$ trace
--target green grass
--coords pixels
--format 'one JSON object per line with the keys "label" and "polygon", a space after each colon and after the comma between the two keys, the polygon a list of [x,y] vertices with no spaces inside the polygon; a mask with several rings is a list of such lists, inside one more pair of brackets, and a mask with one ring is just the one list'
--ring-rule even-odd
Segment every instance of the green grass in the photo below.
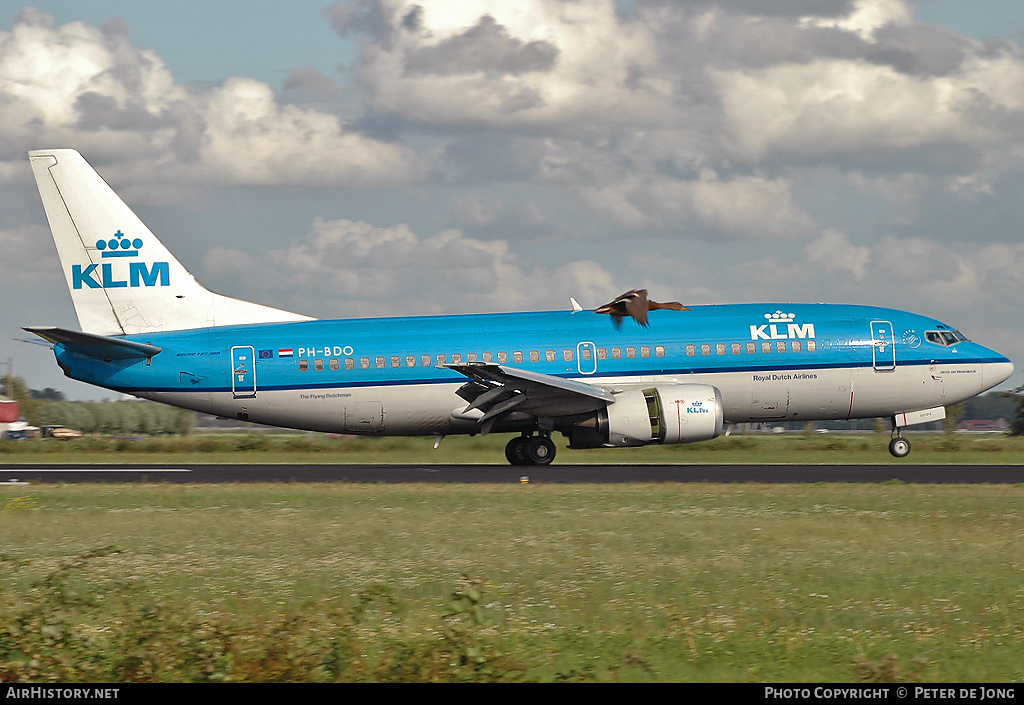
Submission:
{"label": "green grass", "polygon": [[623,485],[516,485],[52,485],[0,488],[0,680],[50,681],[207,680],[489,680],[845,682],[853,681],[1002,682],[1024,679],[1024,486],[627,484]]}
{"label": "green grass", "polygon": [[[433,438],[333,438],[325,435],[283,434],[223,435],[215,436],[171,437],[140,440],[89,437],[69,442],[46,440],[42,441],[0,442],[0,464],[55,463],[116,463],[193,462],[197,463],[440,464],[505,464],[504,446],[510,436],[502,434],[483,437],[454,436],[444,439],[439,449],[433,449]],[[559,447],[555,464],[787,464],[1024,464],[1024,437],[923,434],[909,435],[914,450],[907,459],[895,459],[887,452],[888,434],[847,435],[843,434],[725,436],[705,443],[620,449],[569,450],[563,438],[555,437]]]}

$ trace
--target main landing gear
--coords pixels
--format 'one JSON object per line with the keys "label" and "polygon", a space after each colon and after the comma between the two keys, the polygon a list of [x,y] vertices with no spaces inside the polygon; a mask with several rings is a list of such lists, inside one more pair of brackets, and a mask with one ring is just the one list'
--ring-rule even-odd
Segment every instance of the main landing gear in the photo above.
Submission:
{"label": "main landing gear", "polygon": [[549,465],[554,459],[556,452],[555,445],[547,435],[530,435],[524,434],[510,440],[505,449],[505,455],[511,465],[531,465],[538,466]]}

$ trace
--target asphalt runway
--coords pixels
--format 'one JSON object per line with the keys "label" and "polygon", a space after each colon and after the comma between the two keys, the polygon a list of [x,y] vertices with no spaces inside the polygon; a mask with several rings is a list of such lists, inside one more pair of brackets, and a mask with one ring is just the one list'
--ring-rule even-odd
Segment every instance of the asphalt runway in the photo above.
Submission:
{"label": "asphalt runway", "polygon": [[119,466],[109,465],[36,465],[0,465],[0,484],[73,483],[224,483],[287,482],[414,483],[556,483],[563,484],[640,482],[721,483],[881,483],[893,480],[917,484],[1024,484],[1024,466],[1018,465],[595,465],[555,465],[544,467],[516,467],[501,465],[272,465],[168,464]]}

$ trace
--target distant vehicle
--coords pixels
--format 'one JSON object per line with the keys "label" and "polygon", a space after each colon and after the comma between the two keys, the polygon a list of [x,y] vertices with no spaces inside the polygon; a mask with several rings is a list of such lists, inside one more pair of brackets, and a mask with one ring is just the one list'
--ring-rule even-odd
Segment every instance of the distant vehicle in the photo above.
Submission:
{"label": "distant vehicle", "polygon": [[82,436],[82,432],[74,429],[63,427],[56,427],[51,429],[47,435],[52,438],[60,440],[70,440],[79,438]]}
{"label": "distant vehicle", "polygon": [[40,430],[38,427],[29,425],[26,421],[18,421],[16,422],[6,423],[0,424],[0,439],[5,440],[13,440],[18,441],[40,436]]}
{"label": "distant vehicle", "polygon": [[575,449],[685,443],[717,438],[728,424],[889,417],[895,430],[888,449],[899,458],[911,452],[901,428],[945,418],[944,406],[970,398],[1007,380],[1015,367],[1006,357],[971,340],[938,319],[888,308],[850,305],[772,303],[694,306],[649,301],[646,290],[633,290],[590,312],[573,302],[572,311],[318,321],[306,316],[214,294],[198,282],[74,149],[30,151],[29,157],[82,331],[46,326],[25,328],[50,342],[58,364],[66,376],[109,389],[218,416],[297,429],[363,435],[519,434],[506,445],[506,457],[513,465],[546,465],[556,456],[551,434],[561,432]]}

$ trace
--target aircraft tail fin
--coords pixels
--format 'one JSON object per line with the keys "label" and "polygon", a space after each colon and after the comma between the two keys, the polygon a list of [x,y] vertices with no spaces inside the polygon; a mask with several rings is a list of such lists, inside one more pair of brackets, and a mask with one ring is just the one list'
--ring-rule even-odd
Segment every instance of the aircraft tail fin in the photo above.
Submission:
{"label": "aircraft tail fin", "polygon": [[215,294],[206,289],[188,272],[76,150],[67,149],[29,151],[32,168],[82,330],[107,336],[231,325],[308,320],[309,317]]}

